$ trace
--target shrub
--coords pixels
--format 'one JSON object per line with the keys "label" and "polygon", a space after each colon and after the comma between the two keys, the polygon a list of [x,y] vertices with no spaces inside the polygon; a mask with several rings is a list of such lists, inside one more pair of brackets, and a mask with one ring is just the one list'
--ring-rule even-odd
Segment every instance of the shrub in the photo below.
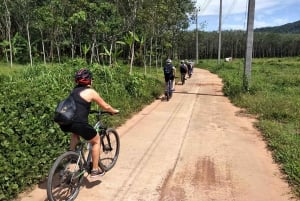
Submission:
{"label": "shrub", "polygon": [[[0,179],[0,200],[10,200],[23,190],[45,178],[51,165],[57,156],[69,147],[69,135],[62,132],[56,124],[52,121],[54,109],[59,101],[66,97],[74,85],[74,72],[83,66],[81,60],[77,61],[73,61],[60,65],[47,66],[43,65],[37,65],[33,67],[27,67],[16,75],[10,78],[6,76],[0,76],[1,89],[0,96],[1,101],[0,110],[0,175],[4,175]],[[117,126],[121,124],[134,112],[140,109],[146,104],[156,98],[157,89],[163,90],[161,81],[150,76],[142,75],[138,73],[129,76],[127,67],[114,68],[102,67],[96,65],[88,66],[92,71],[95,77],[93,86],[107,102],[120,109],[121,113],[113,118],[106,118],[105,120],[109,126]]]}

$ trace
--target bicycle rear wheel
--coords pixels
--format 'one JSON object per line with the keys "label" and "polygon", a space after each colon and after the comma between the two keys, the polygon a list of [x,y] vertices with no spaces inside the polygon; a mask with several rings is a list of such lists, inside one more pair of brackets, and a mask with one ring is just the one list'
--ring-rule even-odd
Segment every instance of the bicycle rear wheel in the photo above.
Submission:
{"label": "bicycle rear wheel", "polygon": [[165,93],[165,97],[168,102],[169,100],[169,96],[168,89]]}
{"label": "bicycle rear wheel", "polygon": [[49,172],[47,184],[47,194],[49,201],[59,201],[63,200],[67,201],[71,201],[75,199],[79,193],[81,181],[82,181],[84,172],[83,170],[83,166],[82,162],[78,153],[72,151],[68,151],[57,158]]}
{"label": "bicycle rear wheel", "polygon": [[108,128],[105,134],[101,135],[101,143],[102,149],[100,154],[99,165],[103,171],[108,171],[115,165],[119,155],[120,145],[120,141],[119,136],[116,130],[112,128]]}
{"label": "bicycle rear wheel", "polygon": [[181,80],[183,86],[185,82],[185,74],[181,74]]}
{"label": "bicycle rear wheel", "polygon": [[168,86],[169,100],[172,96],[173,91],[172,88],[172,80],[169,80]]}

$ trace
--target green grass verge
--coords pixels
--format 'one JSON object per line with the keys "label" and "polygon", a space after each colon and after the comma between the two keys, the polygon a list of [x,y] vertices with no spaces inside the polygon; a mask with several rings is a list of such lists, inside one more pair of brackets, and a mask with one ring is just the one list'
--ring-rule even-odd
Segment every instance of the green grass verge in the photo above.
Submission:
{"label": "green grass verge", "polygon": [[279,164],[286,176],[286,178],[293,188],[296,195],[300,198],[300,56],[293,58],[282,58],[260,59],[254,59],[252,65],[251,79],[249,91],[243,91],[243,77],[244,67],[243,60],[236,59],[232,62],[217,64],[215,60],[205,60],[200,62],[199,66],[219,75],[223,80],[224,85],[223,90],[225,95],[229,97],[234,104],[247,110],[247,112],[258,116],[259,122],[255,125],[261,130],[269,148],[272,151],[274,159]]}

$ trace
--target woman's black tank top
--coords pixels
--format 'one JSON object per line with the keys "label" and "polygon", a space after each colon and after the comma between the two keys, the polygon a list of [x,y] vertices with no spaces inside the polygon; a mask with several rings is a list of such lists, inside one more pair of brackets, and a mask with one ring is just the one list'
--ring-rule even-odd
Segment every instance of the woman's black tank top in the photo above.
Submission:
{"label": "woman's black tank top", "polygon": [[84,90],[89,88],[85,86],[76,86],[71,93],[75,101],[76,107],[76,113],[73,122],[84,123],[88,123],[88,117],[91,106],[91,102],[88,102],[81,98],[79,94]]}

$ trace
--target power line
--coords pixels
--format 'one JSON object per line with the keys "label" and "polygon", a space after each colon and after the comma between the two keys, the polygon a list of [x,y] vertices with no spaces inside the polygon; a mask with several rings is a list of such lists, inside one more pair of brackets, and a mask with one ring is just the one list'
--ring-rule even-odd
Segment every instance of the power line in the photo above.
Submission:
{"label": "power line", "polygon": [[221,20],[224,20],[231,14],[233,9],[236,4],[237,0],[233,0],[227,11],[225,16],[221,18],[223,19]]}
{"label": "power line", "polygon": [[201,10],[200,13],[201,11],[204,12],[205,11],[211,2],[211,0],[204,0],[206,1],[202,4],[204,5],[200,5]]}
{"label": "power line", "polygon": [[246,29],[246,25],[248,12],[248,4],[250,4],[246,1],[245,0],[246,5],[245,6],[245,10],[244,23],[244,29]]}

